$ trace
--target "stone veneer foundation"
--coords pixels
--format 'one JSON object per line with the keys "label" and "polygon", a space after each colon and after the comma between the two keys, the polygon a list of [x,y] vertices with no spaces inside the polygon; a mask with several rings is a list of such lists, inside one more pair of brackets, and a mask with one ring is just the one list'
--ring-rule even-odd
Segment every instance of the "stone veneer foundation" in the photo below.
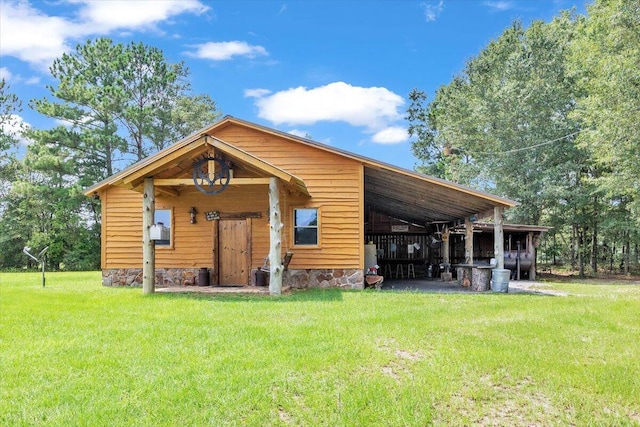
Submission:
{"label": "stone veneer foundation", "polygon": [[[289,286],[296,289],[317,288],[335,288],[364,289],[364,272],[360,269],[306,269],[304,270],[289,270],[284,272],[283,279],[283,286]],[[155,269],[155,279],[156,287],[171,287],[192,285],[198,285],[198,278],[199,268],[186,269],[168,268],[168,269]],[[102,286],[142,286],[142,269],[108,269],[102,270]]]}

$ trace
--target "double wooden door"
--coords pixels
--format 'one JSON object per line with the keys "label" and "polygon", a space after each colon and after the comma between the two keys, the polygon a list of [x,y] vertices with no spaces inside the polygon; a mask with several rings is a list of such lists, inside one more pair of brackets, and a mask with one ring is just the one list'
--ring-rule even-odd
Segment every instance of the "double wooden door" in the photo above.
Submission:
{"label": "double wooden door", "polygon": [[214,267],[217,263],[218,278],[218,286],[247,286],[250,280],[251,244],[250,245],[251,233],[251,219],[221,219],[217,221],[217,230],[214,230],[214,248]]}

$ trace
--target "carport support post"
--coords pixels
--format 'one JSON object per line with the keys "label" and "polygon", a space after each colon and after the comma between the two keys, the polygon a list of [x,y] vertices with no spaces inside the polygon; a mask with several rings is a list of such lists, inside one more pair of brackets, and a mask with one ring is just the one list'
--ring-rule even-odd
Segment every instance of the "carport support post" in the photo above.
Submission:
{"label": "carport support post", "polygon": [[442,239],[443,263],[445,267],[448,274],[450,266],[450,244],[449,246],[450,231],[446,225],[442,233]]}
{"label": "carport support post", "polygon": [[496,260],[496,269],[504,269],[504,243],[503,220],[503,207],[494,207],[494,256]]}
{"label": "carport support post", "polygon": [[280,201],[280,186],[279,179],[275,177],[271,177],[269,182],[270,230],[270,249],[269,253],[270,269],[270,274],[269,291],[271,295],[280,295],[282,290],[282,281],[283,271],[281,249],[282,243],[281,232],[283,225],[281,220]]}
{"label": "carport support post", "polygon": [[533,232],[529,232],[527,240],[527,249],[531,257],[531,263],[529,271],[529,280],[536,281],[536,265],[537,263],[536,258],[536,254],[535,237]]}
{"label": "carport support post", "polygon": [[144,179],[143,206],[143,281],[142,285],[144,294],[149,294],[155,292],[155,241],[151,239],[150,231],[151,227],[154,223],[155,205],[155,191],[153,177]]}
{"label": "carport support post", "polygon": [[465,220],[465,264],[473,264],[473,225],[470,217],[466,217]]}

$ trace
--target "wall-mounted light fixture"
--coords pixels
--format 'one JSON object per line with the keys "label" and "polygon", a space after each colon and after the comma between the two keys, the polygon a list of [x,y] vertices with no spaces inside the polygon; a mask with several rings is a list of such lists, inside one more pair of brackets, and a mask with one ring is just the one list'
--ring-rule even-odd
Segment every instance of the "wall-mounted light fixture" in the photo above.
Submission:
{"label": "wall-mounted light fixture", "polygon": [[197,211],[195,207],[192,207],[189,212],[190,216],[190,222],[191,224],[195,224],[196,222],[196,217]]}

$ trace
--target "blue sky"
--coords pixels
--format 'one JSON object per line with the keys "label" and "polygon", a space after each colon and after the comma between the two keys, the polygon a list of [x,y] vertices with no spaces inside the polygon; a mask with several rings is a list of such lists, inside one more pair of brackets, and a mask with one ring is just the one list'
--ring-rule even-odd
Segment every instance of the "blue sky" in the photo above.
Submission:
{"label": "blue sky", "polygon": [[549,21],[561,11],[576,6],[578,13],[584,13],[587,2],[570,0],[505,0],[487,1],[455,0],[418,1],[234,1],[156,0],[142,1],[90,0],[10,1],[0,0],[0,73],[23,102],[25,108],[15,119],[40,128],[48,128],[57,124],[28,109],[28,100],[48,96],[47,85],[55,84],[47,72],[52,60],[88,39],[105,36],[119,42],[139,41],[162,49],[169,62],[185,61],[191,72],[190,80],[196,93],[207,93],[215,100],[223,113],[319,141],[346,150],[412,170],[418,161],[413,157],[405,119],[409,93],[414,87],[425,91],[431,99],[438,87],[448,84],[463,68],[466,60],[473,57],[517,19],[527,26],[534,20]]}

